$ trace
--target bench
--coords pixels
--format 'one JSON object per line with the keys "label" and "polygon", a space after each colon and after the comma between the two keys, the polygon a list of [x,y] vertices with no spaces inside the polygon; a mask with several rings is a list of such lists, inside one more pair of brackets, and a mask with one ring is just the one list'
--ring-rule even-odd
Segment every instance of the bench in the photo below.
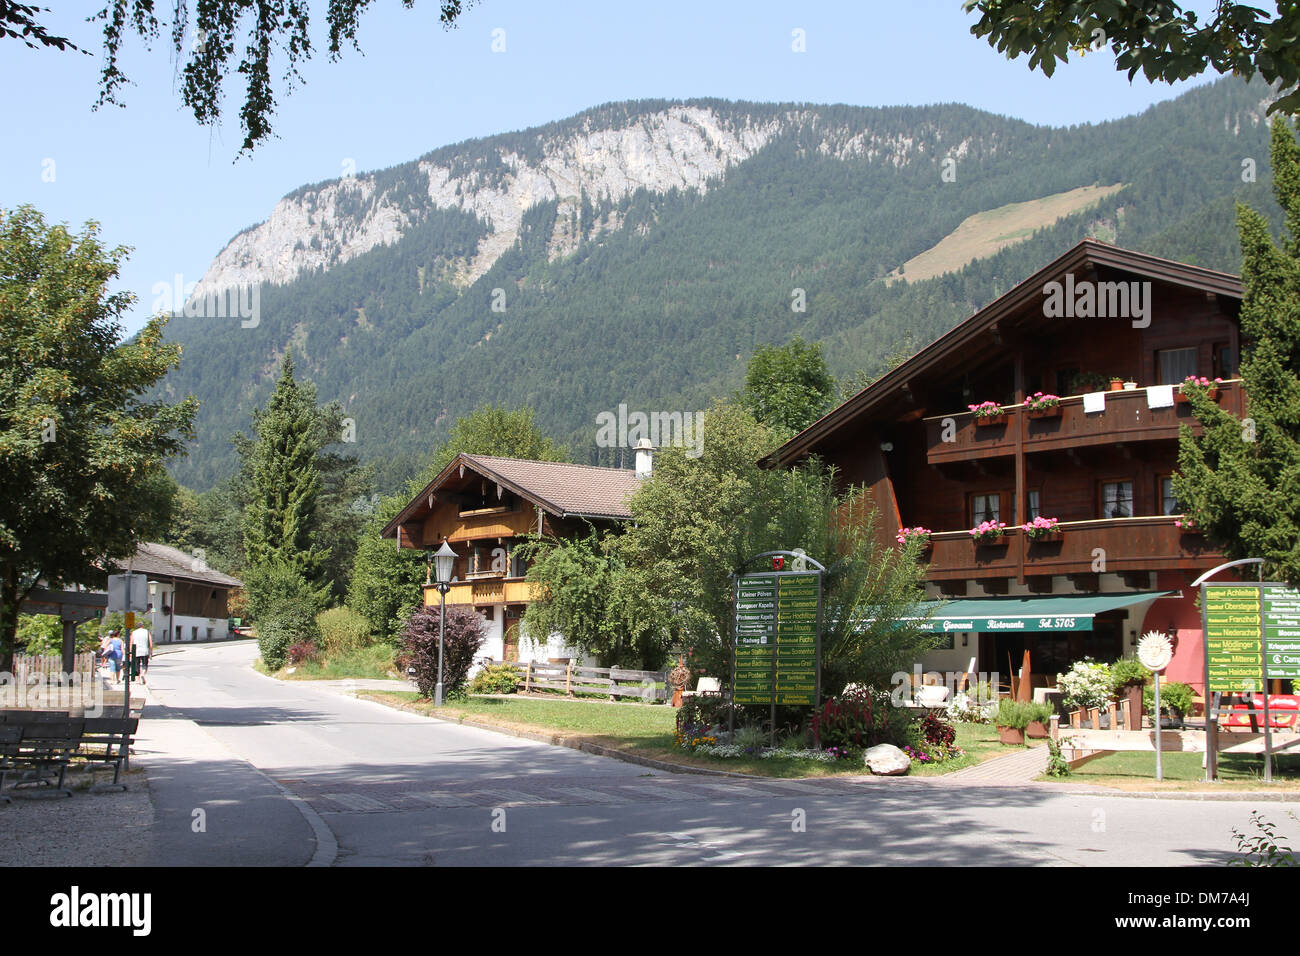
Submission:
{"label": "bench", "polygon": [[11,803],[12,799],[3,794],[4,781],[7,774],[18,768],[17,760],[22,734],[22,727],[0,725],[0,802]]}
{"label": "bench", "polygon": [[114,774],[112,784],[104,785],[100,789],[126,789],[126,785],[119,782],[123,764],[126,760],[139,722],[137,718],[101,718],[85,718],[81,739],[74,756],[92,765],[101,763],[100,767],[91,766],[92,770],[113,768]]}
{"label": "bench", "polygon": [[85,721],[66,719],[62,721],[41,719],[19,724],[6,720],[5,728],[19,727],[21,733],[13,759],[14,769],[23,772],[23,776],[15,784],[15,788],[27,783],[49,785],[52,780],[46,779],[57,774],[56,792],[64,796],[71,796],[71,792],[64,787],[66,772],[71,758],[79,746]]}

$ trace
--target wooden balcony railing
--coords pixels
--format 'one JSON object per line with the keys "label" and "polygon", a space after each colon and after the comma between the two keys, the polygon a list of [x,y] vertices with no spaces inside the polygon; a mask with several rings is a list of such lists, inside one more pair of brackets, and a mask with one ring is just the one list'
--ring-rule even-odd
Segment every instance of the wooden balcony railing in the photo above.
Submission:
{"label": "wooden balcony railing", "polygon": [[[1032,419],[1023,405],[1006,406],[1005,423],[980,427],[971,412],[926,418],[927,462],[931,464],[1014,455],[1018,436],[1022,433],[1025,454],[1089,445],[1169,439],[1176,439],[1180,425],[1189,424],[1198,432],[1200,427],[1187,402],[1163,408],[1149,409],[1145,387],[1130,391],[1107,392],[1105,411],[1085,414],[1082,396],[1065,397],[1061,400],[1059,417]],[[1240,380],[1230,380],[1219,385],[1218,405],[1238,417],[1242,415],[1243,397]]]}
{"label": "wooden balcony railing", "polygon": [[1195,570],[1209,567],[1224,560],[1222,554],[1210,547],[1201,534],[1187,533],[1174,525],[1175,516],[1141,516],[1137,517],[1066,522],[1060,523],[1061,535],[1055,540],[1030,540],[1019,528],[1010,528],[998,544],[975,544],[968,531],[934,533],[931,539],[929,580],[1012,577],[1022,574],[1027,576],[1172,570]]}
{"label": "wooden balcony railing", "polygon": [[[532,600],[535,586],[522,579],[508,580],[500,576],[492,579],[451,584],[445,601],[449,605],[467,605],[480,606],[498,604],[528,603]],[[439,595],[436,587],[426,587],[424,593],[426,605],[436,606],[439,602]]]}

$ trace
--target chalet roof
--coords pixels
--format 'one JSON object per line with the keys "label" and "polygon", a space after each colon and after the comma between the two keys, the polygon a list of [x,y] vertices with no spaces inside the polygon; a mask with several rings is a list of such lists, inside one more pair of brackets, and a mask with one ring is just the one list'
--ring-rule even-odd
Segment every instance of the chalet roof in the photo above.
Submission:
{"label": "chalet roof", "polygon": [[[239,587],[243,585],[239,579],[210,568],[198,569],[196,557],[177,548],[162,544],[145,542],[140,544],[135,555],[129,565],[133,573],[142,573],[149,577],[171,578],[223,587]],[[116,562],[125,571],[126,559],[121,559]]]}
{"label": "chalet roof", "polygon": [[1143,279],[1191,289],[1239,302],[1244,292],[1238,276],[1129,250],[1091,239],[1083,239],[1071,249],[962,322],[858,393],[820,418],[759,462],[766,467],[776,467],[817,451],[818,446],[847,426],[867,421],[892,400],[907,392],[909,382],[930,374],[943,365],[973,354],[978,342],[1002,323],[1024,316],[1031,305],[1042,300],[1044,285],[1065,275],[1102,271],[1135,275]]}
{"label": "chalet roof", "polygon": [[490,479],[544,510],[559,517],[580,517],[617,520],[632,517],[626,501],[640,486],[640,480],[632,470],[461,453],[382,529],[382,537],[394,537],[399,525],[412,521],[427,505],[428,498],[464,468]]}

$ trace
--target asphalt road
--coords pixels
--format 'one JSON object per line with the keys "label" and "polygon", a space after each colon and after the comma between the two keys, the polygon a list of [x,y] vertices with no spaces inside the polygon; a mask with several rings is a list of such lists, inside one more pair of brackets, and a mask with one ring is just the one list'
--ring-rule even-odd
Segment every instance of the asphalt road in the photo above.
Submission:
{"label": "asphalt road", "polygon": [[1280,824],[1300,804],[1140,799],[1019,787],[971,786],[904,780],[753,781],[649,771],[645,767],[391,710],[304,682],[277,682],[253,671],[254,645],[201,645],[158,656],[149,673],[153,702],[146,712],[138,758],[148,766],[156,812],[155,862],[184,865],[610,865],[629,864],[1177,866],[1224,863],[1234,855],[1233,827],[1247,829],[1250,811],[1263,805]]}

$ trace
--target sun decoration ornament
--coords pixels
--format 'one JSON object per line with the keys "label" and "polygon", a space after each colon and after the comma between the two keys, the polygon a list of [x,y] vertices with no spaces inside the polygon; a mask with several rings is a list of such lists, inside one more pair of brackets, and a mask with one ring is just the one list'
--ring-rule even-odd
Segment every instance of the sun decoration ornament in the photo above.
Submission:
{"label": "sun decoration ornament", "polygon": [[1155,672],[1163,671],[1169,664],[1172,658],[1173,648],[1170,638],[1166,634],[1153,630],[1143,635],[1139,641],[1137,649],[1137,655],[1140,662],[1149,669]]}

